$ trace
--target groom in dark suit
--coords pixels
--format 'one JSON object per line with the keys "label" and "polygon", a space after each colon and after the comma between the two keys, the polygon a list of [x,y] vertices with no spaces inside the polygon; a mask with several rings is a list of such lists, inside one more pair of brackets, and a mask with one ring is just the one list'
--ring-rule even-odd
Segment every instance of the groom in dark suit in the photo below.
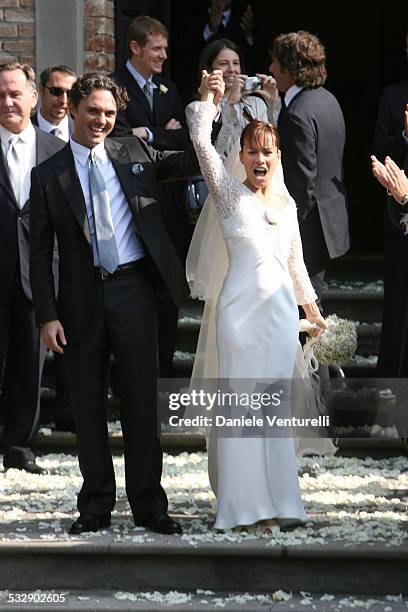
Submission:
{"label": "groom in dark suit", "polygon": [[325,269],[329,260],[343,255],[349,248],[348,215],[346,201],[346,191],[343,178],[343,156],[345,141],[345,127],[343,115],[336,98],[323,87],[326,78],[325,49],[316,36],[304,31],[280,35],[274,40],[271,51],[272,59],[270,70],[276,80],[277,87],[284,95],[283,106],[278,123],[285,183],[298,208],[298,216],[305,263],[317,295],[321,297]]}
{"label": "groom in dark suit", "polygon": [[43,471],[36,462],[34,450],[39,421],[39,397],[41,373],[45,355],[45,346],[40,344],[40,333],[36,325],[29,281],[29,208],[30,172],[33,167],[51,156],[64,146],[60,140],[34,127],[30,121],[30,114],[37,101],[37,95],[34,71],[29,66],[16,63],[0,64],[0,263],[0,374],[4,370],[4,380],[0,381],[2,388],[5,425],[5,438],[4,467],[21,469],[40,475]]}
{"label": "groom in dark suit", "polygon": [[[31,197],[31,283],[38,324],[42,324],[42,337],[49,348],[65,355],[76,415],[79,462],[84,482],[78,497],[79,518],[71,525],[71,534],[94,531],[110,525],[111,512],[115,503],[115,478],[109,446],[106,418],[107,372],[110,350],[114,353],[118,369],[120,394],[122,398],[121,419],[125,448],[126,492],[136,524],[161,533],[181,533],[180,527],[167,513],[167,497],[161,485],[162,454],[156,428],[157,326],[155,287],[158,281],[165,283],[175,303],[179,305],[188,293],[184,273],[161,219],[158,201],[158,181],[182,177],[198,172],[198,164],[191,148],[186,152],[158,152],[136,137],[105,140],[113,129],[117,112],[126,106],[126,93],[108,77],[91,73],[81,77],[72,87],[69,98],[70,112],[74,120],[74,135],[62,151],[33,171]],[[54,298],[51,258],[54,231],[57,235],[60,256],[58,300]]]}

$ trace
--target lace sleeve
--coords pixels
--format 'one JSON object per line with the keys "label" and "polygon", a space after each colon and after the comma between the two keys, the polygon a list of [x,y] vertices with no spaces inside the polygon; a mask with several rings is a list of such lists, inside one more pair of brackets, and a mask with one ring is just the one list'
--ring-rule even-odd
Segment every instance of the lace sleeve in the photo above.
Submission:
{"label": "lace sleeve", "polygon": [[214,110],[214,106],[212,102],[194,102],[189,104],[186,110],[186,114],[192,140],[199,162],[202,174],[206,182],[212,197],[222,218],[228,218],[233,212],[238,202],[236,182],[227,172],[219,155],[211,142],[211,133]]}
{"label": "lace sleeve", "polygon": [[294,210],[295,219],[294,220],[294,230],[292,238],[288,260],[288,268],[292,279],[295,296],[298,304],[301,305],[315,302],[317,296],[310,281],[309,277],[303,258],[303,253],[301,239],[296,214],[296,210]]}

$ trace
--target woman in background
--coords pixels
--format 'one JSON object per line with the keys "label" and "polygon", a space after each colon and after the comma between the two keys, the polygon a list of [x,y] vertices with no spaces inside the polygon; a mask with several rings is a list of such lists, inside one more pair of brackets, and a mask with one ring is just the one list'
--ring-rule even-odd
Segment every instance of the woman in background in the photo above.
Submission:
{"label": "woman in background", "polygon": [[222,158],[226,159],[239,138],[245,125],[251,120],[258,119],[276,124],[280,108],[280,98],[272,76],[263,76],[262,81],[265,92],[246,90],[244,84],[248,77],[244,72],[245,70],[240,49],[235,43],[227,39],[220,39],[207,44],[201,56],[199,66],[199,74],[201,79],[202,69],[208,72],[221,69],[225,84],[225,93],[221,101],[221,113],[218,119],[222,125],[215,142],[216,149]]}

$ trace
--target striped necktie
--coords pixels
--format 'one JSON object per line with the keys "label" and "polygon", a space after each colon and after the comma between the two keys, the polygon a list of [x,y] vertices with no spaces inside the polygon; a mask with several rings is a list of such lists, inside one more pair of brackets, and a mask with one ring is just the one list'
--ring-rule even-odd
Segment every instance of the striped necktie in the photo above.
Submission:
{"label": "striped necktie", "polygon": [[146,81],[143,87],[143,90],[147,99],[149,106],[151,111],[153,111],[153,92],[152,85],[150,81]]}

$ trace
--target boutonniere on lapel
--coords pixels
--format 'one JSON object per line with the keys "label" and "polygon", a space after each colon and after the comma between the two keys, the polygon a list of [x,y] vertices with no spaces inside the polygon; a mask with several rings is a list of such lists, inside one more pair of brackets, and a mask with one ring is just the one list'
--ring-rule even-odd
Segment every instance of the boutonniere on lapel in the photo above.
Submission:
{"label": "boutonniere on lapel", "polygon": [[161,83],[158,88],[159,89],[159,93],[163,95],[167,93],[168,91],[168,87]]}
{"label": "boutonniere on lapel", "polygon": [[140,163],[134,163],[132,166],[131,170],[132,174],[137,176],[138,175],[142,174],[144,172],[144,168],[142,164]]}

